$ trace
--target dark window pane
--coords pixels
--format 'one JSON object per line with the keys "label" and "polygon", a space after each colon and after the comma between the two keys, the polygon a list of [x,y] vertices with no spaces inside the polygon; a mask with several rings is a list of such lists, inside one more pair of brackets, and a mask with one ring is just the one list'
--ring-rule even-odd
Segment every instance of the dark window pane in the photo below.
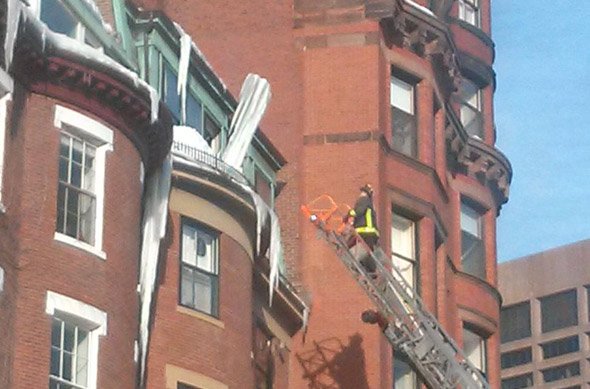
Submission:
{"label": "dark window pane", "polygon": [[549,342],[542,344],[543,358],[546,359],[556,357],[562,355],[579,351],[579,339],[577,335],[570,337]]}
{"label": "dark window pane", "polygon": [[185,266],[182,267],[181,282],[181,290],[180,297],[182,305],[194,307],[194,294],[192,284],[193,286],[193,270]]}
{"label": "dark window pane", "polygon": [[464,231],[462,233],[462,261],[463,271],[467,273],[484,279],[486,275],[485,266],[485,252],[484,245],[482,240]]}
{"label": "dark window pane", "polygon": [[504,343],[528,337],[531,335],[531,325],[530,306],[529,302],[519,304],[502,308],[501,313],[501,342]]}
{"label": "dark window pane", "polygon": [[40,16],[41,20],[47,24],[48,28],[55,32],[67,35],[74,38],[76,35],[77,22],[73,15],[69,11],[62,3],[60,0],[41,0],[41,9]]}
{"label": "dark window pane", "polygon": [[502,380],[502,384],[501,389],[516,389],[532,387],[533,385],[533,377],[531,373],[523,375],[508,378]]}
{"label": "dark window pane", "polygon": [[571,326],[575,326],[578,322],[577,318],[578,314],[577,305],[577,294],[575,289],[568,291],[541,298],[540,300],[541,304],[542,328],[542,332],[547,332]]}
{"label": "dark window pane", "polygon": [[166,104],[171,112],[174,118],[176,123],[180,123],[180,111],[181,113],[180,97],[177,92],[177,84],[178,80],[177,76],[172,69],[170,65],[164,62],[163,67],[164,67],[163,72],[164,83],[162,91],[163,95],[163,99]]}
{"label": "dark window pane", "polygon": [[51,345],[56,347],[60,347],[61,343],[61,336],[62,322],[59,320],[54,318],[52,321],[52,330],[51,341]]}
{"label": "dark window pane", "polygon": [[51,350],[50,372],[50,374],[59,377],[60,375],[60,351],[58,348],[52,347]]}
{"label": "dark window pane", "polygon": [[416,156],[416,146],[417,140],[416,121],[415,116],[397,108],[392,106],[391,108],[392,126],[392,148],[406,155],[414,157]]}
{"label": "dark window pane", "polygon": [[63,359],[62,374],[61,378],[70,381],[72,380],[72,373],[73,355],[67,352],[63,352]]}
{"label": "dark window pane", "polygon": [[528,348],[522,349],[504,353],[501,356],[501,368],[504,369],[526,364],[532,362],[532,351],[530,347]]}
{"label": "dark window pane", "polygon": [[196,129],[202,134],[202,106],[200,102],[192,95],[188,93],[186,103],[186,125]]}
{"label": "dark window pane", "polygon": [[542,371],[544,382],[551,382],[568,378],[578,376],[580,375],[580,367],[578,362],[568,364],[547,369]]}

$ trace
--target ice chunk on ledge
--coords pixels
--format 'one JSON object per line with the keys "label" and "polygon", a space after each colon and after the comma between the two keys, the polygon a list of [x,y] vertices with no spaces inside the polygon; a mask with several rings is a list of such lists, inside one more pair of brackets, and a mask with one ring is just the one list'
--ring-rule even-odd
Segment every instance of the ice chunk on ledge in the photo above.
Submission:
{"label": "ice chunk on ledge", "polygon": [[[185,145],[190,148],[206,152],[214,156],[214,152],[211,147],[203,137],[198,131],[197,129],[190,127],[177,125],[173,127],[173,140],[175,144],[181,145]],[[181,148],[175,146],[173,148],[175,153],[184,154]],[[187,157],[191,155],[186,154]]]}
{"label": "ice chunk on ledge", "polygon": [[404,0],[405,2],[406,3],[423,12],[424,13],[434,17],[436,17],[436,15],[429,9],[428,8],[421,5],[412,0]]}

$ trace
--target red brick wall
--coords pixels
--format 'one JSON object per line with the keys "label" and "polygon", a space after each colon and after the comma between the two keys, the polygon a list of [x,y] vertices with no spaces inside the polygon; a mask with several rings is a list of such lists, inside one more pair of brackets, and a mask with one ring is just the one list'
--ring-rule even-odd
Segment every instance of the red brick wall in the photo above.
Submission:
{"label": "red brick wall", "polygon": [[[51,320],[45,313],[46,295],[49,290],[74,298],[106,312],[108,316],[108,333],[100,339],[98,387],[112,387],[131,388],[135,386],[134,341],[137,331],[137,285],[140,236],[141,185],[139,179],[139,154],[130,141],[114,128],[114,152],[107,152],[103,250],[108,254],[106,261],[86,252],[53,240],[55,230],[59,131],[53,127],[55,100],[32,94],[28,99],[21,124],[7,139],[5,191],[6,215],[0,216],[0,224],[9,225],[6,236],[12,240],[2,239],[2,250],[8,251],[8,255],[2,257],[3,265],[7,271],[7,292],[1,296],[0,310],[2,314],[9,310],[8,321],[9,339],[15,339],[8,365],[0,368],[13,373],[12,385],[2,387],[46,387],[49,373]],[[1,357],[7,356],[4,348]],[[0,331],[7,331],[3,324]]]}
{"label": "red brick wall", "polygon": [[177,310],[179,291],[179,246],[181,226],[180,214],[171,213],[169,230],[170,244],[165,253],[165,261],[160,269],[161,280],[158,286],[156,301],[156,314],[151,333],[148,360],[148,388],[165,388],[165,365],[170,364],[205,375],[222,382],[232,388],[253,388],[254,371],[250,355],[252,348],[252,263],[244,249],[235,241],[221,231],[220,240],[220,310],[219,321],[223,324],[224,328]]}

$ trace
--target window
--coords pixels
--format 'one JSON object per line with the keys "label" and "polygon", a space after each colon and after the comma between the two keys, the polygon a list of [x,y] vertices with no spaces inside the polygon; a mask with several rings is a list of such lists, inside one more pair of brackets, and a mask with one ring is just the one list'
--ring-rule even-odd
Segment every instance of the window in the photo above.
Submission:
{"label": "window", "polygon": [[462,263],[463,271],[467,273],[483,279],[486,275],[485,266],[485,256],[483,240],[482,215],[472,207],[462,201],[461,208],[462,251]]}
{"label": "window", "polygon": [[478,137],[483,140],[484,135],[484,131],[482,109],[482,92],[480,88],[470,80],[463,79],[461,86],[461,105],[460,114],[461,122],[464,128],[469,135]]}
{"label": "window", "polygon": [[181,115],[181,99],[177,91],[178,78],[171,65],[167,61],[162,58],[161,61],[161,68],[162,70],[160,80],[160,94],[161,98],[167,106],[172,114],[175,123],[180,123]]}
{"label": "window", "polygon": [[415,108],[415,99],[414,95],[415,89],[415,85],[407,82],[392,74],[390,84],[390,98],[391,112],[392,134],[392,145],[393,149],[409,156],[416,157],[416,152],[417,136]]}
{"label": "window", "polygon": [[222,144],[221,143],[221,128],[209,114],[205,114],[204,123],[204,134],[205,140],[209,143],[211,147],[214,152],[220,152]]}
{"label": "window", "polygon": [[271,351],[272,335],[266,330],[255,324],[253,341],[254,343],[253,357],[255,366],[255,389],[273,389],[273,359]]}
{"label": "window", "polygon": [[75,388],[86,388],[88,384],[88,353],[89,331],[78,325],[68,322],[54,316],[52,323],[51,346],[51,356],[49,388],[52,389],[75,387],[68,384],[76,384]]}
{"label": "window", "polygon": [[106,336],[107,314],[92,306],[62,295],[49,291],[47,291],[46,313],[52,316],[51,334],[49,383],[49,389],[97,389],[97,375],[99,336]]}
{"label": "window", "polygon": [[542,371],[543,378],[544,382],[552,382],[580,375],[580,369],[579,362],[571,363],[547,369],[543,370]]}
{"label": "window", "polygon": [[532,362],[532,351],[530,347],[527,348],[521,349],[503,353],[501,355],[501,368],[504,369],[522,365]]}
{"label": "window", "polygon": [[393,365],[394,373],[394,389],[414,389],[418,387],[417,378],[416,374],[403,356],[399,352],[394,358],[394,367]]}
{"label": "window", "polygon": [[477,334],[468,329],[464,327],[463,330],[463,348],[466,358],[478,369],[485,374],[486,372],[486,344],[485,340]]}
{"label": "window", "polygon": [[50,30],[65,35],[96,48],[100,48],[101,44],[97,37],[84,26],[61,0],[37,0],[41,2],[38,4],[40,20],[44,22]]}
{"label": "window", "polygon": [[391,244],[392,248],[392,259],[393,263],[407,282],[412,288],[416,289],[417,285],[416,246],[415,244],[416,234],[415,222],[398,214],[394,213],[392,217]]}
{"label": "window", "polygon": [[102,241],[106,152],[112,149],[113,134],[110,129],[98,122],[84,115],[63,107],[57,106],[55,116],[55,126],[61,129],[58,167],[59,171],[57,197],[56,232],[55,239],[74,245],[92,252],[105,259],[105,254],[101,251]]}
{"label": "window", "polygon": [[545,343],[541,345],[543,353],[543,358],[547,359],[579,351],[580,349],[578,335],[574,336],[549,342]]}
{"label": "window", "polygon": [[568,327],[577,325],[578,322],[577,297],[576,289],[544,297],[540,299],[541,305],[541,327],[543,333]]}
{"label": "window", "polygon": [[59,177],[57,222],[56,231],[92,245],[95,243],[95,212],[96,207],[95,180],[95,167],[96,145],[63,131],[60,138]]}
{"label": "window", "polygon": [[528,373],[530,374],[526,374],[503,379],[501,389],[516,389],[532,387],[533,385],[533,377],[532,373]]}
{"label": "window", "polygon": [[260,196],[268,205],[272,207],[273,203],[273,190],[271,181],[259,170],[257,168],[255,171],[255,175],[254,179],[255,183],[255,190]]}
{"label": "window", "polygon": [[479,0],[459,0],[458,5],[459,3],[459,19],[460,19],[476,27],[480,27],[481,20],[480,13],[479,4]]}
{"label": "window", "polygon": [[530,302],[524,302],[519,304],[501,308],[501,342],[504,343],[528,337],[531,335],[531,327]]}
{"label": "window", "polygon": [[218,233],[208,228],[184,218],[182,225],[181,260],[180,304],[208,314],[218,318],[219,270],[219,264]]}

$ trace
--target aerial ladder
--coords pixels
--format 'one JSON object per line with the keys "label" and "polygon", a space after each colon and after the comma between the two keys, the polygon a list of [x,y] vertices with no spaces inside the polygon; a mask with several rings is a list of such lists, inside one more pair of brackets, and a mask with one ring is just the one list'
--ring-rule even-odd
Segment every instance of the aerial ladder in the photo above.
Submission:
{"label": "aerial ladder", "polygon": [[[355,279],[375,305],[383,333],[395,350],[404,354],[419,373],[430,389],[489,389],[490,387],[483,375],[466,357],[451,337],[446,333],[433,315],[429,313],[421,299],[380,248],[370,249],[359,235],[345,221],[350,207],[344,204],[338,205],[330,196],[322,195],[308,204],[300,207],[308,219],[316,227],[318,235],[329,243]],[[366,263],[367,257],[373,260],[376,271],[369,273],[361,262]]]}

